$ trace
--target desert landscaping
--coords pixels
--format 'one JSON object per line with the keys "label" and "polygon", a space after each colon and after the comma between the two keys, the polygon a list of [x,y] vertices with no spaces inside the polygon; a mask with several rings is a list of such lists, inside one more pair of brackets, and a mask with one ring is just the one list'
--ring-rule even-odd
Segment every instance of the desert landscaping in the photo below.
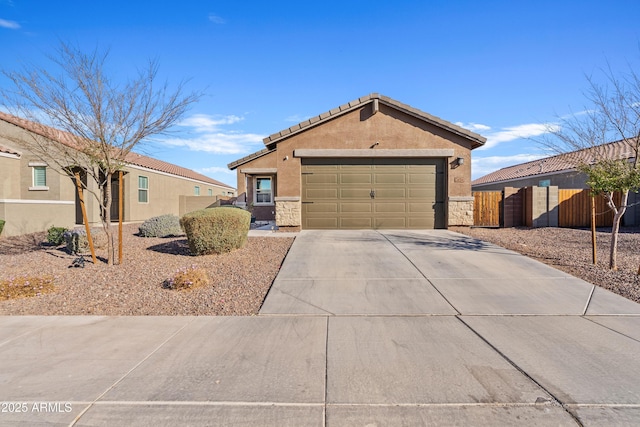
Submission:
{"label": "desert landscaping", "polygon": [[[222,255],[191,256],[185,236],[162,238],[144,238],[139,236],[137,224],[124,226],[124,264],[110,267],[103,262],[104,250],[98,249],[99,263],[93,266],[88,256],[84,268],[70,267],[77,257],[66,252],[63,247],[46,244],[46,232],[0,239],[0,280],[14,280],[20,278],[51,277],[54,285],[53,291],[32,297],[0,301],[0,315],[256,315],[293,241],[294,237],[250,237],[245,247]],[[640,303],[640,277],[637,272],[640,261],[640,229],[623,229],[620,235],[617,272],[608,270],[609,231],[605,229],[598,230],[598,266],[591,265],[591,236],[589,230],[561,228],[518,228],[500,229],[456,227],[450,229],[518,252]],[[167,282],[177,274],[188,269],[206,270],[210,283],[205,286],[183,290],[168,289]]]}

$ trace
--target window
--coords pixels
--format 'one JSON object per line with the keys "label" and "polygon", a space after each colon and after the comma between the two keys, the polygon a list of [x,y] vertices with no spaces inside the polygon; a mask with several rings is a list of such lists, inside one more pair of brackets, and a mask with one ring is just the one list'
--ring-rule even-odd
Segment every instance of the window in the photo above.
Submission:
{"label": "window", "polygon": [[257,177],[255,180],[255,204],[272,204],[272,181],[271,177]]}
{"label": "window", "polygon": [[208,189],[208,196],[213,196],[213,189]]}
{"label": "window", "polygon": [[195,196],[199,196],[200,194],[200,188],[199,186],[195,186],[194,189],[194,194]]}
{"label": "window", "polygon": [[49,188],[47,185],[47,167],[46,163],[38,162],[29,162],[29,165],[32,169],[32,184],[29,188],[29,190],[34,191],[39,191],[48,190]]}
{"label": "window", "polygon": [[550,185],[550,179],[545,179],[547,180],[540,180],[538,186],[541,187],[549,187]]}
{"label": "window", "polygon": [[138,199],[139,203],[148,203],[148,177],[144,176],[139,176],[138,179]]}
{"label": "window", "polygon": [[33,186],[36,187],[46,187],[47,185],[46,174],[46,166],[34,166],[33,169]]}

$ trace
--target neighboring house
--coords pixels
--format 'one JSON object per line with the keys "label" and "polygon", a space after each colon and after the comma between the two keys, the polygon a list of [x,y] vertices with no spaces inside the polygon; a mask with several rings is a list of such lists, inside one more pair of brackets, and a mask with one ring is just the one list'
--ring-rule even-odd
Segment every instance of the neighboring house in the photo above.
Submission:
{"label": "neighboring house", "polygon": [[[24,142],[35,133],[51,139],[53,143],[69,145],[69,135],[61,131],[36,125],[32,122],[0,112],[0,218],[6,221],[2,236],[15,235],[44,230],[53,225],[69,227],[83,223],[81,211],[73,180],[56,170],[57,166],[48,164],[29,151]],[[151,217],[164,214],[180,215],[190,211],[210,205],[220,198],[234,197],[237,193],[234,188],[188,169],[135,153],[130,153],[126,158],[124,173],[123,203],[124,221],[143,221]],[[99,206],[93,195],[86,190],[84,194],[90,224],[100,224]],[[114,180],[112,218],[118,221],[118,179]],[[88,182],[89,188],[94,189],[95,184]]]}
{"label": "neighboring house", "polygon": [[[472,191],[501,191],[506,187],[518,188],[535,186],[542,187],[556,186],[560,189],[587,189],[586,175],[576,169],[579,164],[593,162],[596,158],[621,159],[634,160],[635,154],[629,145],[622,141],[617,141],[591,148],[561,154],[503,168],[472,181]],[[623,221],[627,225],[640,224],[640,206],[635,204],[640,202],[640,196],[636,193],[629,193],[629,207]]]}
{"label": "neighboring house", "polygon": [[473,199],[471,193],[470,151],[484,144],[485,138],[451,123],[381,95],[371,94],[314,117],[264,139],[266,148],[229,164],[229,169],[237,170],[239,205],[246,203],[258,220],[275,220],[279,228],[284,230],[349,228],[354,229],[400,228],[419,229],[444,228],[454,225],[473,225]]}

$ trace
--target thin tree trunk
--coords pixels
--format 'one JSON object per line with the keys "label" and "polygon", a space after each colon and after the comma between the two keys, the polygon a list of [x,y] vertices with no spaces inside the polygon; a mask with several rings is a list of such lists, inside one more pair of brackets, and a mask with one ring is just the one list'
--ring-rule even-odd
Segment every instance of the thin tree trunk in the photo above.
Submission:
{"label": "thin tree trunk", "polygon": [[617,246],[619,231],[621,220],[625,212],[628,198],[628,190],[623,192],[619,208],[616,210],[613,198],[613,194],[608,195],[608,204],[615,212],[614,216],[611,236],[610,257],[609,268],[612,270],[617,270]]}
{"label": "thin tree trunk", "polygon": [[113,175],[110,171],[106,173],[106,178],[104,194],[104,205],[103,226],[107,240],[107,265],[113,265],[114,253],[114,249],[113,234],[111,228],[111,213],[112,197],[111,180]]}

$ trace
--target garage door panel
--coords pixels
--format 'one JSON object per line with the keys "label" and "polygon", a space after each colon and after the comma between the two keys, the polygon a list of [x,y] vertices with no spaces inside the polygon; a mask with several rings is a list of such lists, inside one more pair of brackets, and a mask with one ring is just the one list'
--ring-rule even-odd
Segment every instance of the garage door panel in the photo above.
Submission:
{"label": "garage door panel", "polygon": [[375,213],[388,214],[390,213],[395,214],[403,214],[407,213],[407,203],[375,203]]}
{"label": "garage door panel", "polygon": [[407,199],[407,188],[375,188],[375,200],[401,199]]}
{"label": "garage door panel", "polygon": [[429,216],[419,217],[409,217],[408,222],[407,228],[414,229],[429,229],[436,228],[433,215]]}
{"label": "garage door panel", "polygon": [[339,220],[340,228],[347,229],[369,229],[373,228],[373,222],[371,217],[340,217]]}
{"label": "garage door panel", "polygon": [[431,174],[427,173],[408,173],[408,183],[412,185],[435,185],[436,179],[436,174],[434,173]]}
{"label": "garage door panel", "polygon": [[[341,228],[356,229],[379,228],[440,228],[445,226],[444,207],[446,190],[445,173],[445,163],[443,159],[390,159],[382,158],[366,159],[302,159],[303,228]],[[370,196],[374,189],[374,199]]]}
{"label": "garage door panel", "polygon": [[372,182],[372,177],[371,173],[341,173],[339,180],[340,184],[346,185],[363,184],[370,185]]}
{"label": "garage door panel", "polygon": [[334,185],[338,183],[338,174],[331,172],[318,172],[316,173],[312,173],[304,175],[304,180],[306,184],[310,185],[317,184],[321,185],[334,184]]}
{"label": "garage door panel", "polygon": [[374,183],[377,185],[402,185],[406,184],[407,179],[406,174],[383,172],[385,173],[378,173],[374,175]]}
{"label": "garage door panel", "polygon": [[340,213],[363,213],[370,214],[372,211],[372,203],[357,203],[348,202],[344,203],[340,203]]}
{"label": "garage door panel", "polygon": [[408,188],[408,198],[411,200],[421,200],[436,201],[436,196],[437,196],[435,188],[422,188],[416,187],[418,188]]}
{"label": "garage door panel", "polygon": [[338,213],[338,203],[325,203],[315,202],[313,203],[305,204],[305,208],[307,213],[334,213],[332,214]]}
{"label": "garage door panel", "polygon": [[375,228],[380,229],[398,229],[407,228],[407,219],[404,217],[376,217],[374,222]]}
{"label": "garage door panel", "polygon": [[370,193],[372,189],[368,188],[341,188],[339,198],[343,200],[347,199],[348,200],[366,200],[371,199]]}
{"label": "garage door panel", "polygon": [[339,224],[338,223],[338,218],[334,217],[315,217],[311,218],[307,218],[306,227],[310,229],[337,229]]}
{"label": "garage door panel", "polygon": [[304,192],[304,199],[306,200],[310,199],[317,200],[327,199],[334,200],[338,198],[338,192],[337,188],[318,189],[316,188],[306,188]]}
{"label": "garage door panel", "polygon": [[425,203],[407,203],[407,212],[411,214],[424,214],[433,213],[435,202],[427,202]]}

